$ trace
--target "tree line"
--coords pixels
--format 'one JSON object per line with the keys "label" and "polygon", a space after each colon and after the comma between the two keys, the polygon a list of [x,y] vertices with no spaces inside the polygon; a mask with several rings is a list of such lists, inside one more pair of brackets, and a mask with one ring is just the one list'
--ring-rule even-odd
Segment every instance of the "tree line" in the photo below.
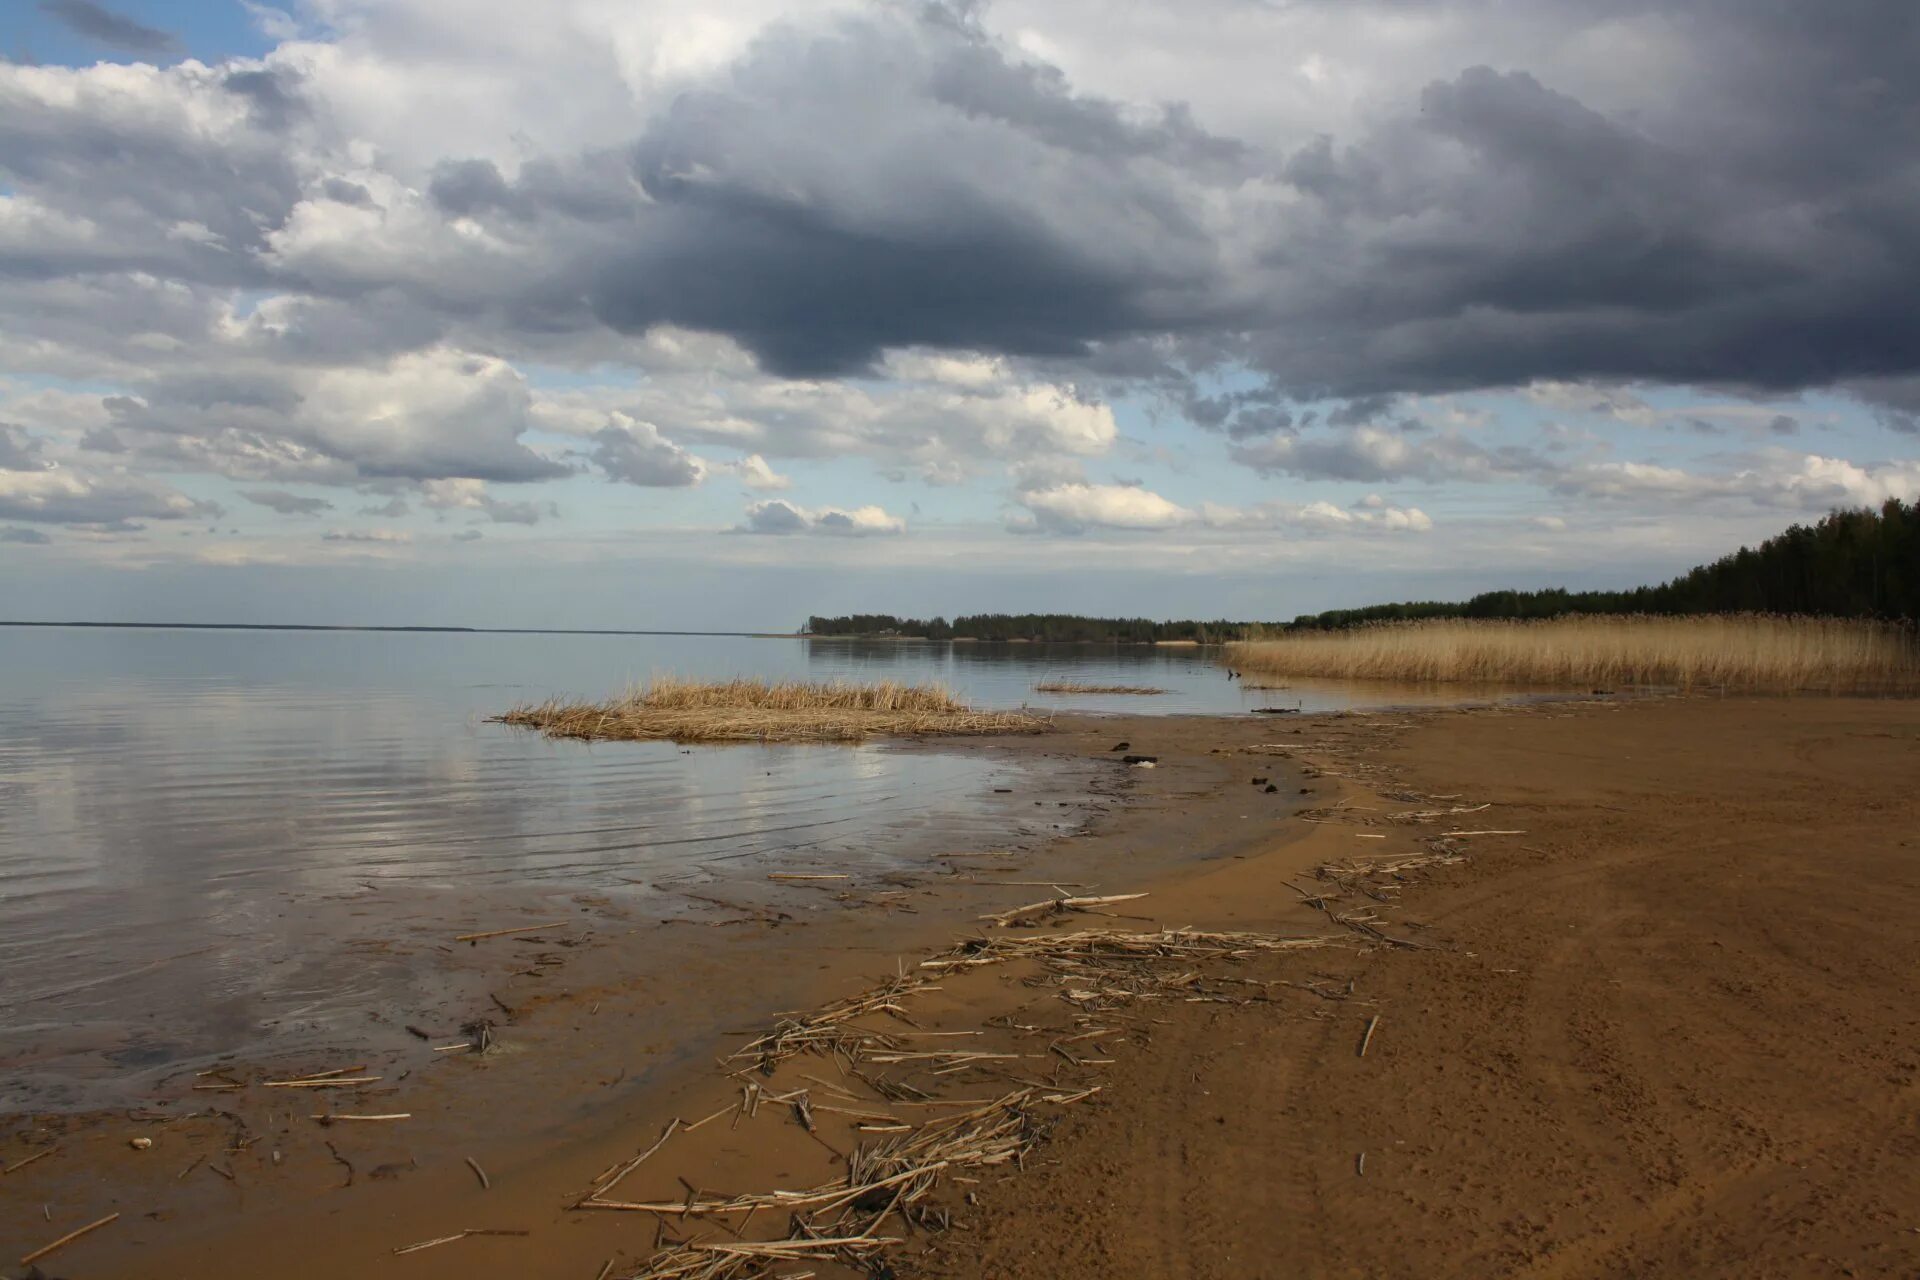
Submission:
{"label": "tree line", "polygon": [[980,614],[946,618],[916,619],[884,614],[855,614],[836,617],[810,616],[804,633],[819,636],[907,637],[934,640],[1147,643],[1170,641],[1217,643],[1252,637],[1269,628],[1257,623],[1188,620],[1160,621],[1143,618],[1101,618],[1059,614]]}
{"label": "tree line", "polygon": [[1443,618],[1539,619],[1574,614],[1683,614],[1753,612],[1920,621],[1920,504],[1891,499],[1878,508],[1835,511],[1812,525],[1796,524],[1753,548],[1746,547],[1662,584],[1619,591],[1492,591],[1463,602],[1405,602],[1302,615],[1291,624],[1294,628],[1339,629],[1372,622]]}
{"label": "tree line", "polygon": [[[1438,618],[1538,619],[1577,614],[1681,614],[1745,612],[1920,620],[1920,504],[1889,499],[1878,509],[1837,510],[1811,525],[1796,524],[1753,548],[1742,549],[1662,584],[1617,591],[1503,590],[1483,593],[1463,602],[1429,601],[1402,602],[1300,615],[1289,626],[1299,629],[1340,629],[1367,623]],[[1152,643],[1160,640],[1216,643],[1260,637],[1284,626],[1251,622],[1101,618],[1056,614],[982,614],[921,620],[883,613],[809,618],[805,633],[821,636],[895,636],[943,640]]]}

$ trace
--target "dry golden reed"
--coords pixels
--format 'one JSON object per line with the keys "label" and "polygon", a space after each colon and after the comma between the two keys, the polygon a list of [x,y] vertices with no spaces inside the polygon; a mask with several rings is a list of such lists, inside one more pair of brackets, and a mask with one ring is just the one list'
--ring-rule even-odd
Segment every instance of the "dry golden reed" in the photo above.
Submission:
{"label": "dry golden reed", "polygon": [[706,683],[661,676],[606,702],[554,701],[519,706],[496,718],[500,722],[537,729],[549,736],[591,740],[671,740],[681,742],[851,742],[875,736],[918,736],[1039,732],[1047,722],[1020,712],[979,711],[959,701],[943,686],[879,682],[871,683],[734,680]]}
{"label": "dry golden reed", "polygon": [[1277,639],[1228,645],[1225,660],[1230,667],[1267,676],[1384,679],[1414,682],[1473,682],[1584,687],[1648,686],[1773,692],[1812,691],[1910,694],[1920,689],[1920,662],[1911,628],[1872,621],[1759,615],[1568,617],[1542,621],[1442,620],[1381,624],[1330,632],[1296,632]]}

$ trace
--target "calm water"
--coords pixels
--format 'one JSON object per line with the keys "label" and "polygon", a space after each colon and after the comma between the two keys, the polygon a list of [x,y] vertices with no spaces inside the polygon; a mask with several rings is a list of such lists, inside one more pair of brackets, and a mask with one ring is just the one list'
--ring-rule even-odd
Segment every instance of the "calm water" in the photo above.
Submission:
{"label": "calm water", "polygon": [[[757,879],[774,865],[900,866],[948,852],[1052,833],[1058,815],[995,788],[1073,783],[994,756],[863,746],[678,748],[670,744],[555,743],[485,720],[514,702],[564,693],[600,696],[655,673],[943,680],[976,703],[1151,712],[1239,711],[1266,698],[1311,710],[1350,701],[1352,691],[1247,692],[1196,649],[894,644],[734,637],[251,632],[0,628],[0,1075],[66,1080],[83,1051],[136,1064],[166,1062],[169,1044],[244,1044],[294,1028],[336,1033],[355,1008],[429,980],[422,961],[396,962],[370,940],[337,937],[355,894],[624,893],[650,878]],[[1044,698],[1030,688],[1046,678],[1165,686],[1164,697]],[[158,1024],[172,1029],[164,1045],[137,1031]],[[440,939],[446,914],[421,910]]]}

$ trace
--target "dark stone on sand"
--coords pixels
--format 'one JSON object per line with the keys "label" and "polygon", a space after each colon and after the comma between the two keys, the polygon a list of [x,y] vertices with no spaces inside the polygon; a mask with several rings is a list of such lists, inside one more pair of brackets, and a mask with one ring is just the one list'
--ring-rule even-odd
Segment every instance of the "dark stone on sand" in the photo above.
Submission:
{"label": "dark stone on sand", "polygon": [[1130,742],[1123,741],[1110,748],[1110,751],[1126,751],[1130,749]]}
{"label": "dark stone on sand", "polygon": [[1123,763],[1130,765],[1142,763],[1157,763],[1157,756],[1147,755],[1128,755],[1123,757]]}

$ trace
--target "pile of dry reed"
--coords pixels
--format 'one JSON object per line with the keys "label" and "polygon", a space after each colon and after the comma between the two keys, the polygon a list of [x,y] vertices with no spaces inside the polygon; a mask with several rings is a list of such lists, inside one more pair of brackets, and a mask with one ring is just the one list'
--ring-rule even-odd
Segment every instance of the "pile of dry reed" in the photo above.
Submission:
{"label": "pile of dry reed", "polygon": [[670,740],[682,742],[850,742],[877,736],[965,735],[1039,732],[1046,721],[1021,712],[980,711],[959,701],[943,686],[871,683],[735,680],[702,683],[664,676],[603,703],[555,700],[516,707],[495,719],[499,722],[538,729],[549,736],[589,740]]}
{"label": "pile of dry reed", "polygon": [[[929,1089],[965,1070],[978,1079],[999,1069],[1028,1070],[1016,1061],[1032,1055],[918,1047],[921,1030],[893,1032],[856,1025],[862,1017],[883,1016],[914,1028],[903,1002],[957,971],[1018,961],[1036,966],[1032,984],[1050,988],[1072,1011],[1075,1031],[1057,1035],[1042,1056],[1062,1071],[1085,1071],[1110,1061],[1094,1045],[1124,1030],[1118,1012],[1146,1000],[1254,1002],[1239,978],[1203,975],[1199,965],[1292,950],[1342,945],[1337,938],[1178,930],[1137,932],[1092,928],[1059,934],[1000,934],[967,941],[860,995],[806,1013],[792,1014],[732,1056],[743,1084],[743,1100],[728,1110],[750,1117],[765,1103],[781,1104],[811,1130],[815,1111],[845,1110],[856,1095],[811,1077],[844,1105],[814,1103],[809,1088],[778,1095],[759,1083],[790,1058],[810,1053],[833,1059],[846,1079],[904,1105],[940,1105],[911,1078],[918,1072]],[[785,1270],[795,1264],[832,1263],[877,1274],[890,1274],[881,1255],[903,1239],[891,1227],[941,1231],[952,1225],[932,1197],[944,1178],[971,1170],[1021,1161],[1047,1134],[1054,1110],[1099,1094],[1098,1084],[1052,1084],[1015,1077],[1010,1090],[953,1115],[886,1125],[891,1136],[855,1147],[834,1179],[810,1188],[717,1195],[692,1188],[682,1200],[626,1201],[609,1198],[613,1185],[683,1128],[676,1122],[637,1158],[615,1168],[577,1208],[649,1213],[686,1231],[701,1223],[719,1223],[728,1234],[682,1239],[656,1251],[632,1280],[731,1280],[807,1273]],[[747,1228],[763,1212],[774,1222],[784,1217],[784,1234],[751,1238]],[[1008,1022],[1026,1034],[1055,1035],[1050,1029]],[[898,1079],[881,1073],[889,1067],[908,1073]]]}
{"label": "pile of dry reed", "polygon": [[1074,695],[1158,695],[1168,693],[1166,689],[1156,687],[1115,684],[1101,684],[1066,681],[1044,681],[1032,685],[1035,692]]}
{"label": "pile of dry reed", "polygon": [[1920,691],[1920,651],[1910,628],[1872,621],[1760,615],[1575,617],[1526,622],[1455,619],[1373,625],[1335,632],[1294,632],[1281,638],[1229,645],[1223,661],[1235,669],[1277,677],[1316,677],[1600,687],[1637,686],[1724,689],[1761,692],[1907,693]]}

